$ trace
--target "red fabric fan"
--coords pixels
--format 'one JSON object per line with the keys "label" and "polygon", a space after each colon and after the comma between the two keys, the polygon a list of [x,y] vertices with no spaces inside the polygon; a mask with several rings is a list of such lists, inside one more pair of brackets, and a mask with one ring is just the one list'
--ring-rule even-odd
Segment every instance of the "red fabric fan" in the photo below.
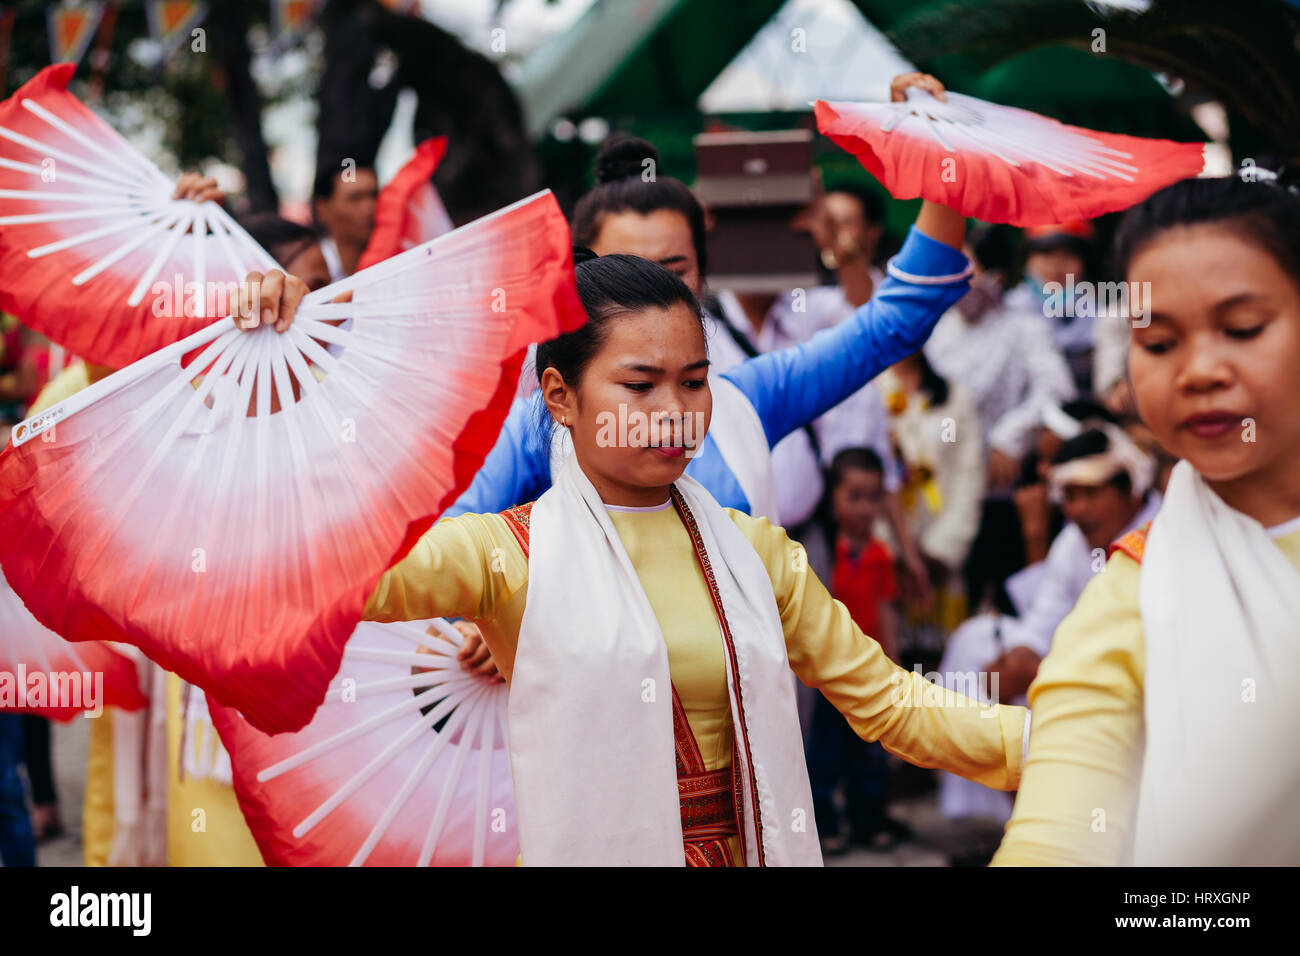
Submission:
{"label": "red fabric fan", "polygon": [[365,268],[449,231],[454,227],[431,180],[446,151],[446,137],[427,139],[418,145],[414,155],[380,192],[375,211],[375,224],[368,245],[360,258],[358,268]]}
{"label": "red fabric fan", "polygon": [[[568,226],[553,196],[545,191],[309,295],[284,335],[265,325],[246,333],[227,318],[104,379],[16,427],[0,462],[0,561],[15,591],[46,626],[69,636],[126,641],[271,733],[304,727],[321,700],[376,580],[465,488],[492,446],[508,411],[527,345],[577,327],[586,319],[575,289]],[[345,290],[355,293],[350,303],[330,301]]]}
{"label": "red fabric fan", "polygon": [[104,643],[94,641],[73,645],[45,627],[30,613],[0,573],[0,712],[32,713],[65,722],[84,712],[97,712],[106,705],[134,711],[148,704],[140,688],[136,664]]}
{"label": "red fabric fan", "polygon": [[506,733],[507,686],[462,670],[455,656],[464,639],[446,622],[434,621],[426,633],[426,623],[406,622],[384,625],[362,621],[347,644],[341,668],[324,703],[309,724],[298,733],[269,736],[255,731],[235,711],[210,703],[211,714],[229,754],[240,806],[267,864],[301,866],[418,866],[513,865],[519,853]]}
{"label": "red fabric fan", "polygon": [[175,184],[66,89],[75,64],[49,66],[0,104],[0,307],[85,360],[117,369],[226,316],[241,279],[251,270],[273,268],[276,262],[215,203],[171,199]]}
{"label": "red fabric fan", "polygon": [[816,102],[815,113],[819,130],[854,156],[898,199],[926,198],[982,221],[1020,226],[1048,225],[1076,219],[1088,219],[1131,206],[1168,184],[1200,174],[1204,166],[1203,145],[1101,133],[1070,126],[1028,111],[1001,106],[949,91],[945,102],[916,87],[907,89],[904,103]]}

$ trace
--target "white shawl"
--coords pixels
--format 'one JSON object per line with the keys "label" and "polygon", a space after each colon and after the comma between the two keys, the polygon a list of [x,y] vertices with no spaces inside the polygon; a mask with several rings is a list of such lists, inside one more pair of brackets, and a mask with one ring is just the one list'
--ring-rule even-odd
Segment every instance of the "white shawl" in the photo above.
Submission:
{"label": "white shawl", "polygon": [[1148,535],[1142,562],[1139,592],[1145,647],[1145,745],[1131,857],[1136,865],[1260,865],[1300,863],[1300,695],[1293,684],[1300,672],[1300,575],[1258,522],[1228,507],[1186,461],[1174,468],[1163,506]]}
{"label": "white shawl", "polygon": [[[509,697],[510,745],[522,860],[525,865],[684,865],[674,749],[671,682],[665,641],[648,599],[604,505],[573,456],[531,510],[528,590]],[[735,667],[728,658],[728,684],[744,798],[742,833],[748,863],[766,865],[821,865],[795,698],[781,623],[769,575],[751,544],[703,487],[685,475],[675,484],[699,527],[735,647]]]}

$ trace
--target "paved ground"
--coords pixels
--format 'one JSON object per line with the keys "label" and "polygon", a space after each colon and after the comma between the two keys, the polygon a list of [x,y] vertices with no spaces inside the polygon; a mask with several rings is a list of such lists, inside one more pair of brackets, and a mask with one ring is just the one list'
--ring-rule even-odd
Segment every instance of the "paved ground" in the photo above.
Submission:
{"label": "paved ground", "polygon": [[[1000,837],[1001,827],[984,821],[948,821],[939,814],[934,791],[924,791],[926,772],[910,771],[903,775],[903,789],[911,791],[891,803],[891,814],[911,826],[917,839],[887,853],[855,849],[843,856],[826,860],[828,866],[948,866],[953,857],[978,857],[980,853],[991,854]],[[67,725],[55,724],[52,737],[56,781],[63,810],[66,834],[37,848],[40,866],[81,866],[81,811],[90,719],[79,718]]]}

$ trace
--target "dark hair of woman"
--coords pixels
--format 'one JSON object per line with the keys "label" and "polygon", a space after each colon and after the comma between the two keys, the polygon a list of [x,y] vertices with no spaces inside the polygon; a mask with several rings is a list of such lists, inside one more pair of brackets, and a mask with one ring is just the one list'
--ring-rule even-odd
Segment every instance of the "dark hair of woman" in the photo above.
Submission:
{"label": "dark hair of woman", "polygon": [[1225,178],[1187,179],[1162,189],[1128,211],[1118,227],[1113,245],[1113,258],[1118,276],[1124,277],[1133,258],[1164,231],[1181,226],[1212,224],[1221,226],[1270,255],[1293,280],[1300,286],[1300,198],[1287,187],[1272,181],[1246,182],[1234,176]]}
{"label": "dark hair of woman", "polygon": [[607,216],[630,211],[644,216],[660,210],[672,210],[681,214],[689,226],[701,276],[707,272],[705,211],[690,189],[678,180],[658,173],[660,163],[658,151],[646,140],[628,136],[613,136],[604,144],[594,163],[595,186],[578,201],[573,215],[572,230],[575,243],[588,246],[595,243]]}
{"label": "dark hair of woman", "polygon": [[[535,360],[538,381],[549,367],[556,369],[567,384],[575,387],[579,385],[583,373],[607,338],[609,322],[619,316],[654,308],[666,309],[682,304],[702,322],[699,304],[692,292],[676,274],[654,262],[632,255],[614,254],[598,257],[587,248],[575,247],[574,256],[577,291],[589,320],[577,329],[537,345]],[[553,423],[544,403],[541,407],[541,427],[548,436]]]}

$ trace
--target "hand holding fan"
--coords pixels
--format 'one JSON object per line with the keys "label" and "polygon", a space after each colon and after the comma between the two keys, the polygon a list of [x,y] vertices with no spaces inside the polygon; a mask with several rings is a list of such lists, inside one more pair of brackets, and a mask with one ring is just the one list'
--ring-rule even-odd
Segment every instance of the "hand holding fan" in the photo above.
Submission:
{"label": "hand holding fan", "polygon": [[66,89],[75,65],[68,63],[47,67],[0,105],[0,307],[78,356],[117,369],[178,340],[228,314],[223,303],[250,270],[274,268],[274,260],[241,229],[216,202],[172,198],[174,183]]}
{"label": "hand holding fan", "polygon": [[[12,584],[42,623],[63,634],[127,641],[269,733],[300,729],[319,705],[377,579],[466,486],[492,446],[509,406],[526,346],[576,327],[586,319],[574,287],[568,226],[552,195],[541,193],[307,296],[287,333],[265,325],[249,333],[225,318],[109,377],[14,428],[11,448],[0,456],[0,560]],[[350,290],[352,302],[330,302]]]}
{"label": "hand holding fan", "polygon": [[905,101],[888,103],[816,102],[818,130],[855,156],[897,199],[925,198],[982,221],[1023,226],[1046,225],[1094,217],[1131,206],[1163,187],[1203,171],[1203,145],[1101,133],[1070,126],[1025,110],[1006,107],[948,91],[943,101],[916,87],[907,88]]}
{"label": "hand holding fan", "polygon": [[345,647],[342,667],[310,724],[297,733],[270,736],[257,732],[233,711],[214,704],[209,708],[229,755],[241,808],[267,864],[322,866],[355,865],[412,866],[513,865],[519,853],[506,733],[506,685],[462,669],[456,657],[464,638],[441,619],[426,632],[425,622],[361,623]]}

